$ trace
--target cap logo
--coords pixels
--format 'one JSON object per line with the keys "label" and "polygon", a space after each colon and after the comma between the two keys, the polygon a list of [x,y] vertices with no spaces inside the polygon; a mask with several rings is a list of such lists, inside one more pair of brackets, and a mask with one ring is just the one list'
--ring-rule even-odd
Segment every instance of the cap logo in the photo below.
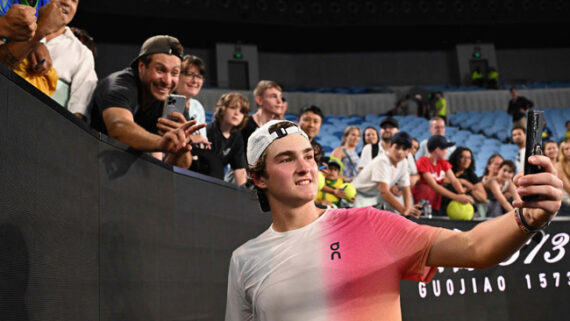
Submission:
{"label": "cap logo", "polygon": [[277,136],[279,138],[281,138],[288,135],[288,133],[285,128],[278,128],[278,130],[274,132]]}

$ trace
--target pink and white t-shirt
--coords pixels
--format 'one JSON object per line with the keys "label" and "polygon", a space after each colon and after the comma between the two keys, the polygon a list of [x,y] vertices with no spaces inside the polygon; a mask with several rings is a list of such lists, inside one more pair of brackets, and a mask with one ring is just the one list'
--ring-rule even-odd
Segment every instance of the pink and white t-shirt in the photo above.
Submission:
{"label": "pink and white t-shirt", "polygon": [[271,227],[255,239],[249,241],[234,251],[229,270],[226,320],[361,320],[401,320],[400,295],[400,281],[404,279],[427,282],[435,275],[436,268],[425,266],[430,249],[440,229],[415,223],[396,214],[367,207],[347,209],[330,209],[312,223],[300,229],[284,232],[277,232]]}

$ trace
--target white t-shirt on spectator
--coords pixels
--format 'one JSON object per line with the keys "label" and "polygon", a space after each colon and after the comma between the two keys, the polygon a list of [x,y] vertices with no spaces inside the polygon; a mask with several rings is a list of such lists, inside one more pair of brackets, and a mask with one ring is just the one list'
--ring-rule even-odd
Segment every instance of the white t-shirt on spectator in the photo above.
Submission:
{"label": "white t-shirt on spectator", "polygon": [[517,154],[517,157],[515,165],[516,165],[516,173],[522,172],[524,171],[525,153],[526,149],[524,146],[521,150],[520,148]]}
{"label": "white t-shirt on spectator", "polygon": [[[363,169],[366,165],[372,161],[372,144],[368,144],[363,147],[363,148],[361,152],[360,159],[358,165],[359,168]],[[386,153],[382,147],[381,143],[378,143],[378,155]]]}
{"label": "white t-shirt on spectator", "polygon": [[379,203],[383,203],[389,206],[389,204],[383,200],[378,189],[378,183],[386,183],[390,187],[397,185],[403,187],[410,186],[410,182],[408,168],[408,161],[405,159],[399,162],[396,167],[392,165],[386,153],[377,155],[356,177],[352,183],[357,190],[357,196],[355,200],[354,206],[359,207],[372,206]]}
{"label": "white t-shirt on spectator", "polygon": [[[91,113],[87,109],[89,102],[97,84],[98,78],[95,69],[94,57],[90,49],[83,44],[73,33],[69,27],[65,27],[65,32],[46,43],[46,46],[49,51],[53,65],[58,75],[60,82],[63,82],[69,86],[68,88],[62,88],[58,82],[58,89],[52,98],[62,96],[61,100],[66,100],[64,107],[72,113],[78,113],[83,115],[88,119]],[[58,92],[69,90],[69,94]],[[61,105],[65,102],[57,100]]]}

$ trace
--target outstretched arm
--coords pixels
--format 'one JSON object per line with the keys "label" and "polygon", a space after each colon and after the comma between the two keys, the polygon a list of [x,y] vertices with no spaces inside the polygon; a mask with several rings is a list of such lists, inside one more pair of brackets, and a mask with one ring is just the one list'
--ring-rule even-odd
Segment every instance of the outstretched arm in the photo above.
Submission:
{"label": "outstretched arm", "polygon": [[[444,229],[435,240],[427,260],[427,266],[442,266],[465,267],[485,268],[499,263],[517,250],[534,234],[525,233],[515,219],[515,210],[494,219],[479,224],[471,230],[466,232],[461,232]],[[562,194],[560,190],[563,184],[557,176],[550,160],[544,156],[534,156],[528,159],[532,164],[542,166],[546,172],[526,176],[516,175],[514,182],[518,187],[517,191],[521,196],[532,195],[538,196],[538,200],[530,201],[515,200],[512,205],[519,208],[529,225],[538,228],[546,225],[556,214],[561,205]]]}

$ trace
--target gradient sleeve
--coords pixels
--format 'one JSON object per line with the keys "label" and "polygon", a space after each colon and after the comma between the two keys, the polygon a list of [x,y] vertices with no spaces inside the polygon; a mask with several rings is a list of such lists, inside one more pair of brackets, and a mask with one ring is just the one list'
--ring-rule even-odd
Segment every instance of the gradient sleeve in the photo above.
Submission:
{"label": "gradient sleeve", "polygon": [[442,229],[425,225],[420,225],[395,213],[383,211],[377,211],[381,213],[371,213],[375,210],[370,207],[371,223],[377,234],[381,243],[387,248],[398,267],[402,279],[425,282],[431,280],[438,267],[428,267],[426,264],[432,245],[441,230]]}

